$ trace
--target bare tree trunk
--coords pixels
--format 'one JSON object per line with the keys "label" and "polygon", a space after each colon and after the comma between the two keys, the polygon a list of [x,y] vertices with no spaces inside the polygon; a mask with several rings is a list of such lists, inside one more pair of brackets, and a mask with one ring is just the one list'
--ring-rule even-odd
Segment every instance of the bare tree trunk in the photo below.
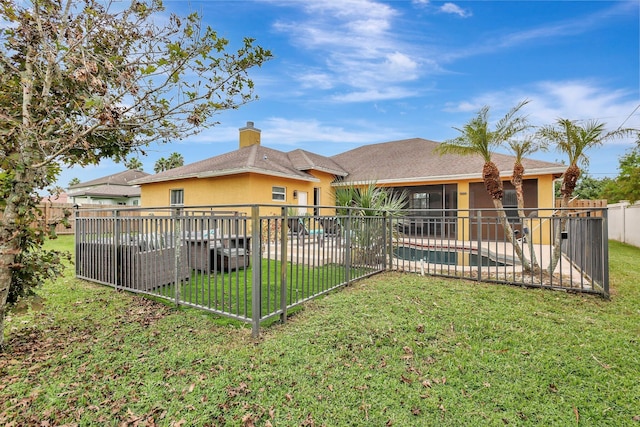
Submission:
{"label": "bare tree trunk", "polygon": [[576,186],[576,184],[581,172],[579,168],[575,165],[570,165],[565,172],[562,184],[561,191],[562,196],[561,203],[560,220],[555,223],[554,232],[554,242],[552,252],[552,256],[548,268],[549,275],[553,275],[561,256],[561,252],[562,232],[565,228],[568,214],[567,209],[569,205],[570,198]]}
{"label": "bare tree trunk", "polygon": [[18,240],[11,237],[11,233],[6,225],[7,221],[7,214],[15,213],[15,208],[7,206],[4,211],[5,217],[3,224],[2,237],[0,237],[0,350],[4,348],[4,318],[7,305],[7,299],[11,285],[11,275],[16,256],[19,250]]}
{"label": "bare tree trunk", "polygon": [[552,249],[552,256],[548,268],[549,275],[552,275],[558,265],[561,255],[562,232],[565,228],[567,220],[567,208],[569,203],[570,197],[568,194],[564,194],[561,200],[561,208],[559,220],[556,220],[554,224],[554,241]]}
{"label": "bare tree trunk", "polygon": [[523,238],[527,243],[530,256],[531,268],[534,272],[539,269],[539,267],[533,245],[531,234],[531,222],[524,212],[524,196],[522,179],[521,174],[525,171],[520,165],[521,169],[514,167],[514,174],[511,181],[515,188],[518,208],[518,215],[520,218],[523,225]]}
{"label": "bare tree trunk", "polygon": [[[12,273],[16,261],[16,257],[20,252],[19,227],[18,223],[20,202],[23,198],[21,194],[15,194],[6,199],[0,230],[0,348],[4,347],[4,319],[6,311],[7,302],[12,282]],[[16,191],[23,192],[21,183],[16,183],[15,187]]]}
{"label": "bare tree trunk", "polygon": [[501,200],[497,199],[493,199],[494,206],[497,210],[500,221],[504,229],[507,240],[511,243],[517,256],[522,264],[524,272],[531,272],[531,265],[529,261],[525,256],[519,244],[515,238],[512,227],[508,220]]}

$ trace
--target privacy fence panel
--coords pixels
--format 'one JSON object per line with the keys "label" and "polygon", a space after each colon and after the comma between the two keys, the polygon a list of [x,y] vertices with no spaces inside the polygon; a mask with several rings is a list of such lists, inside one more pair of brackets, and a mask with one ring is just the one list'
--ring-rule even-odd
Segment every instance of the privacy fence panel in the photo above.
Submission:
{"label": "privacy fence panel", "polygon": [[608,227],[610,239],[640,247],[640,221],[640,201],[633,204],[628,202],[624,202],[608,205]]}

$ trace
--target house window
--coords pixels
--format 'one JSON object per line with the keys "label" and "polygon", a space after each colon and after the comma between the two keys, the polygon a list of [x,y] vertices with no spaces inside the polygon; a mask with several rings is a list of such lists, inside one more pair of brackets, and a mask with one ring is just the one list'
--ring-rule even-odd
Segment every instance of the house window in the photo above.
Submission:
{"label": "house window", "polygon": [[174,190],[170,190],[170,205],[173,206],[180,206],[184,205],[184,190],[182,189],[172,189]]}
{"label": "house window", "polygon": [[285,187],[273,186],[272,189],[272,200],[277,201],[285,201],[286,199],[286,189]]}

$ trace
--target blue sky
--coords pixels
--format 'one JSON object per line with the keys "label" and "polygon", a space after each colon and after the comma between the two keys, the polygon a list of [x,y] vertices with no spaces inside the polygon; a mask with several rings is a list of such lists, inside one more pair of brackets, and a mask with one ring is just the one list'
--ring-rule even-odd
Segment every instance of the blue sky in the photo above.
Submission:
{"label": "blue sky", "polygon": [[[146,156],[140,158],[146,171],[152,173],[155,160],[179,151],[188,163],[238,149],[238,129],[251,120],[261,131],[262,145],[284,151],[300,148],[325,155],[333,155],[362,145],[418,137],[442,142],[459,134],[453,127],[462,127],[484,104],[491,107],[491,119],[497,119],[524,98],[531,100],[524,110],[534,125],[550,124],[558,117],[580,120],[595,119],[606,123],[608,128],[629,127],[640,128],[640,1],[450,1],[403,0],[385,1],[362,0],[164,1],[168,11],[184,15],[192,11],[200,12],[206,22],[236,47],[243,37],[251,37],[274,53],[275,59],[251,72],[260,100],[214,117],[221,123],[187,140],[149,147]],[[634,144],[634,139],[613,141],[589,153],[588,173],[594,177],[617,176],[618,159]],[[124,170],[124,166],[106,160],[96,167],[64,170],[58,183],[65,187],[73,176],[85,181]],[[565,162],[562,154],[552,151],[531,156],[543,160]]]}

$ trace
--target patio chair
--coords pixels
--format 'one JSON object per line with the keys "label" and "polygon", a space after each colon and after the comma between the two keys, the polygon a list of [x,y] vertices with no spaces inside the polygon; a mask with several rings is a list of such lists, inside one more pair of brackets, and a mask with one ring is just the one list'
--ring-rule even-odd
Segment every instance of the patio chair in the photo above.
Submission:
{"label": "patio chair", "polygon": [[309,235],[309,231],[306,226],[303,219],[298,217],[288,218],[288,223],[289,231],[292,235],[295,234],[302,236]]}
{"label": "patio chair", "polygon": [[340,237],[341,233],[341,226],[338,218],[332,217],[324,217],[318,219],[318,223],[319,222],[323,230],[321,237],[322,239],[330,237],[328,238]]}
{"label": "patio chair", "polygon": [[340,223],[338,218],[332,217],[326,217],[324,218],[320,218],[319,221],[322,227],[325,236],[340,236]]}

